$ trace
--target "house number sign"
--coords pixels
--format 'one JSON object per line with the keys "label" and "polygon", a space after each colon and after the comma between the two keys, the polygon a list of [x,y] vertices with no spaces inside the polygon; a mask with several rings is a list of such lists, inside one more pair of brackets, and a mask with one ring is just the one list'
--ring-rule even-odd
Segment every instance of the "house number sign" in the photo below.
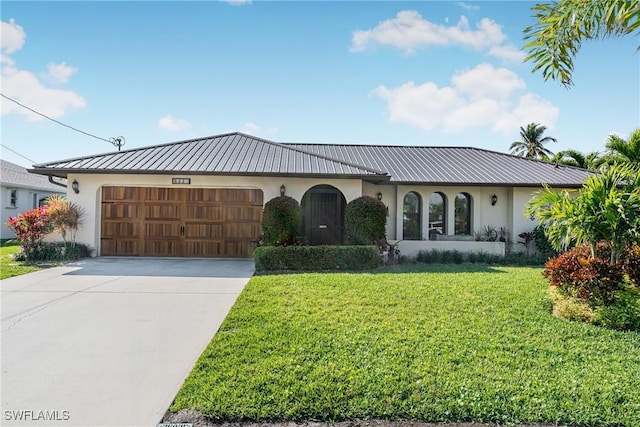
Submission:
{"label": "house number sign", "polygon": [[172,184],[191,184],[191,179],[189,178],[172,178]]}

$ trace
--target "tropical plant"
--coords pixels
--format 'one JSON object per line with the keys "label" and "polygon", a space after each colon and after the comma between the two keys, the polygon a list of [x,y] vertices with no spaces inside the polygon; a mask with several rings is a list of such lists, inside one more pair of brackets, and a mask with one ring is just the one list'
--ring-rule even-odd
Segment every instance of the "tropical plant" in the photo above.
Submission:
{"label": "tropical plant", "polygon": [[616,163],[626,163],[640,168],[640,128],[636,128],[629,136],[626,140],[615,134],[609,135],[606,145],[609,154]]}
{"label": "tropical plant", "polygon": [[633,34],[640,30],[640,6],[637,0],[600,0],[596,1],[574,0],[558,0],[550,3],[537,4],[532,9],[536,22],[524,30],[524,37],[527,42],[524,47],[529,53],[525,61],[533,61],[533,71],[542,71],[543,78],[556,80],[566,87],[573,86],[572,75],[574,68],[574,59],[584,40]]}
{"label": "tropical plant", "polygon": [[70,238],[71,246],[75,246],[77,232],[84,221],[84,209],[72,202],[59,195],[54,195],[47,198],[46,203],[48,207],[48,213],[50,222],[53,228],[59,232],[65,244],[67,243],[67,234]]}
{"label": "tropical plant", "polygon": [[549,160],[547,159],[554,154],[544,146],[545,143],[550,142],[558,142],[555,138],[548,136],[542,137],[547,127],[536,123],[529,123],[526,128],[520,127],[520,131],[521,141],[516,141],[511,144],[510,149],[512,154],[522,157],[544,160]]}
{"label": "tropical plant", "polygon": [[290,197],[284,195],[272,199],[267,202],[264,207],[262,224],[263,232],[263,241],[266,246],[283,246],[298,245],[301,239],[300,234],[302,214],[301,209],[297,201]]}
{"label": "tropical plant", "polygon": [[370,196],[363,196],[353,200],[346,205],[345,212],[345,223],[348,240],[350,244],[357,245],[371,245],[386,246],[386,229],[387,211],[384,203]]}
{"label": "tropical plant", "polygon": [[23,212],[14,217],[10,217],[6,222],[6,226],[14,231],[16,238],[20,243],[22,250],[27,256],[36,246],[42,242],[46,234],[50,233],[51,229],[51,224],[49,218],[47,206],[43,206],[38,208]]}
{"label": "tropical plant", "polygon": [[615,165],[586,179],[581,190],[574,196],[567,190],[557,191],[546,185],[531,198],[527,205],[526,214],[537,217],[543,227],[551,245],[557,250],[566,250],[570,245],[586,243],[590,245],[593,258],[597,257],[596,244],[601,241],[609,242],[611,249],[611,263],[617,262],[626,246],[640,239],[640,174],[630,166]]}
{"label": "tropical plant", "polygon": [[550,162],[560,164],[586,169],[594,171],[598,170],[602,165],[611,163],[609,157],[603,156],[598,152],[590,152],[586,154],[576,150],[568,149],[569,150],[564,150],[557,153],[550,159]]}

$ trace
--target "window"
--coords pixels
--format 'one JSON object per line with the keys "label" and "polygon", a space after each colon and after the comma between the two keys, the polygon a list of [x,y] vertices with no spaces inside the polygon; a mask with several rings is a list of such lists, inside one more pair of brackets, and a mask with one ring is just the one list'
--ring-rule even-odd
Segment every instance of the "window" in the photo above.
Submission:
{"label": "window", "polygon": [[471,196],[466,193],[460,193],[456,195],[455,202],[455,235],[471,235],[471,217],[472,203]]}
{"label": "window", "polygon": [[420,196],[414,192],[410,192],[405,195],[403,202],[403,239],[408,240],[422,240],[421,229],[422,204]]}
{"label": "window", "polygon": [[38,207],[38,197],[37,193],[33,193],[32,196],[32,208],[34,209]]}
{"label": "window", "polygon": [[12,208],[16,208],[17,206],[17,190],[13,189],[11,190],[9,190],[9,203],[8,207]]}
{"label": "window", "polygon": [[438,235],[446,234],[447,209],[446,208],[446,196],[439,192],[435,192],[430,196],[429,201],[429,240],[436,240]]}

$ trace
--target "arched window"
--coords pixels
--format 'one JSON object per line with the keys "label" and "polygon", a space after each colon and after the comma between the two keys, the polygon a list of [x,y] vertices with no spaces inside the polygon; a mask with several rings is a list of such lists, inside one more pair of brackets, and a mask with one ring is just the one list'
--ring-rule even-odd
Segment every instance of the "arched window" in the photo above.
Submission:
{"label": "arched window", "polygon": [[403,239],[408,240],[422,240],[421,229],[422,203],[419,195],[414,192],[410,192],[405,195],[403,202]]}
{"label": "arched window", "polygon": [[471,196],[468,194],[463,192],[456,195],[455,202],[455,235],[471,235],[471,223],[472,201]]}
{"label": "arched window", "polygon": [[446,206],[446,196],[439,192],[435,192],[430,196],[429,201],[429,240],[436,240],[438,234],[446,234],[447,211]]}

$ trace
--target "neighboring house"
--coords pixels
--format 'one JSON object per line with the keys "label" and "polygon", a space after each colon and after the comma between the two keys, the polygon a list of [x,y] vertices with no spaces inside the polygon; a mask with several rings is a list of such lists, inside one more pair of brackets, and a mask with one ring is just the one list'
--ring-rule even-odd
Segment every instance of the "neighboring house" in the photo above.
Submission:
{"label": "neighboring house", "polygon": [[[505,249],[524,250],[517,242],[519,233],[532,230],[535,224],[523,214],[528,199],[544,182],[556,188],[578,188],[591,172],[577,168],[546,163],[476,148],[303,144],[281,144],[239,133],[221,135],[37,165],[32,169],[35,173],[66,178],[76,186],[77,192],[69,192],[68,198],[86,210],[87,218],[77,240],[96,248],[98,255],[147,256],[250,257],[261,232],[262,210],[265,202],[282,194],[295,198],[303,208],[303,232],[310,244],[338,244],[344,242],[344,208],[352,200],[365,194],[382,200],[388,207],[387,238],[392,243],[397,242],[403,254],[410,255],[426,249],[451,249],[505,254]],[[506,242],[474,242],[473,233],[489,226],[507,231]]]}
{"label": "neighboring house", "polygon": [[26,168],[4,160],[0,160],[0,204],[1,212],[0,219],[2,223],[0,229],[0,239],[7,239],[15,237],[13,231],[5,226],[7,220],[25,211],[41,206],[49,196],[57,194],[62,195],[66,194],[66,188],[51,183],[47,177],[29,173]]}

